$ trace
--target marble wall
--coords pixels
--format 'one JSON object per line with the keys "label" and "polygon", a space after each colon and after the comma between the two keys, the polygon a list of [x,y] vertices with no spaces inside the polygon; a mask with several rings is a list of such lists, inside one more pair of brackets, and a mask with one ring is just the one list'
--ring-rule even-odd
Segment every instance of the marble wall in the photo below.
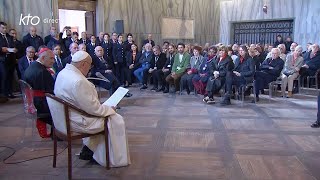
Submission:
{"label": "marble wall", "polygon": [[[49,30],[50,26],[54,25],[54,26],[58,27],[58,23],[50,23],[48,19],[58,19],[58,0],[0,0],[0,21],[3,21],[7,23],[9,29],[12,28],[16,29],[18,33],[18,39],[22,39],[22,37],[28,33],[28,30],[31,25],[31,18],[35,16],[38,16],[40,20],[39,24],[35,26],[37,29],[37,34],[43,37],[49,34]],[[20,22],[21,13],[23,17],[30,15],[30,20],[27,25],[27,18],[21,23]],[[34,18],[32,22],[37,24],[37,18]],[[26,24],[24,26],[23,22]]]}
{"label": "marble wall", "polygon": [[97,22],[97,32],[101,31],[110,32],[114,31],[114,25],[116,20],[124,20],[124,33],[132,32],[134,38],[139,45],[141,45],[141,41],[146,38],[147,34],[151,33],[156,43],[161,45],[164,40],[161,36],[161,27],[162,17],[174,17],[190,19],[194,19],[195,25],[195,35],[193,40],[185,40],[171,39],[168,41],[175,43],[182,41],[183,42],[190,42],[194,43],[196,42],[202,45],[207,42],[216,43],[219,41],[219,16],[220,12],[219,7],[220,0],[97,0],[97,12],[96,16]]}
{"label": "marble wall", "polygon": [[[297,42],[305,47],[307,42],[320,43],[320,1],[318,0],[250,0],[232,0],[228,1],[221,1],[220,6],[220,41],[227,44],[231,43],[230,34],[231,22],[251,21],[283,19],[294,19],[294,30],[293,39]],[[266,15],[262,9],[265,3],[268,7],[268,11]]]}

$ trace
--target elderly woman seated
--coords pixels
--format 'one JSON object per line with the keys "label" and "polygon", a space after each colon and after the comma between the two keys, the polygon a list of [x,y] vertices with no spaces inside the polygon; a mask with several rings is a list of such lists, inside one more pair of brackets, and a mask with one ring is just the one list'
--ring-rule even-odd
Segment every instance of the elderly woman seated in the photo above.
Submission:
{"label": "elderly woman seated", "polygon": [[235,61],[235,67],[233,71],[233,85],[237,85],[235,86],[237,87],[239,92],[241,93],[242,88],[241,87],[245,86],[247,84],[252,82],[255,70],[255,64],[253,59],[249,57],[248,52],[248,50],[246,46],[242,45],[239,49],[239,55]]}
{"label": "elderly woman seated", "polygon": [[198,93],[202,95],[206,95],[206,85],[208,80],[210,76],[210,71],[214,65],[215,62],[217,58],[217,48],[214,46],[208,48],[208,57],[203,60],[200,66],[198,73],[193,77],[192,82],[197,93]]}
{"label": "elderly woman seated", "polygon": [[285,90],[286,92],[286,88],[288,85],[288,94],[287,98],[292,97],[293,82],[299,75],[299,71],[303,64],[302,50],[302,46],[300,46],[300,45],[296,47],[293,53],[288,54],[288,55],[286,58],[285,66],[281,76],[282,78],[281,91],[282,91],[284,95]]}
{"label": "elderly woman seated", "polygon": [[208,94],[203,100],[205,103],[210,104],[215,103],[214,99],[213,98],[213,94],[217,92],[225,85],[226,92],[221,103],[221,105],[227,105],[231,104],[230,101],[230,97],[232,89],[232,70],[234,69],[234,65],[233,61],[229,55],[228,57],[228,48],[224,46],[223,46],[219,48],[219,58],[215,62],[213,67],[210,72],[210,77],[208,81],[206,89],[208,93]]}
{"label": "elderly woman seated", "polygon": [[192,78],[198,73],[200,66],[204,60],[205,59],[201,54],[202,48],[199,46],[194,46],[193,51],[194,57],[193,55],[190,59],[190,66],[187,70],[185,74],[181,77],[180,85],[182,86],[181,90],[183,90],[185,88],[188,94],[194,90],[194,87],[192,82]]}
{"label": "elderly woman seated", "polygon": [[260,70],[262,71],[257,71],[255,74],[254,79],[255,79],[254,83],[255,89],[256,101],[259,101],[259,91],[261,91],[266,87],[267,87],[270,82],[274,81],[279,77],[284,65],[284,61],[279,57],[280,55],[280,50],[277,48],[273,48],[271,51],[271,57],[266,59],[261,65]]}

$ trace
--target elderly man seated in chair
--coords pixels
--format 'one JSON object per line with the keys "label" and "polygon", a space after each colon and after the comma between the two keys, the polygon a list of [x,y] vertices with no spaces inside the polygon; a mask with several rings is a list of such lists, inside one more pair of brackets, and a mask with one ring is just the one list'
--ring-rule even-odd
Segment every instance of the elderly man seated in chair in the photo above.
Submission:
{"label": "elderly man seated in chair", "polygon": [[[94,76],[104,79],[106,79],[110,82],[103,83],[99,85],[110,91],[110,94],[112,94],[117,90],[120,85],[120,83],[119,81],[112,71],[113,67],[113,63],[111,61],[108,57],[104,57],[104,51],[102,47],[101,46],[97,46],[95,49],[95,55],[93,58],[93,63],[94,67],[92,68],[92,72]],[[132,94],[128,92],[125,96],[127,97],[131,97],[133,95]]]}
{"label": "elderly man seated in chair", "polygon": [[[91,66],[92,60],[89,54],[83,51],[78,51],[73,55],[71,64],[67,64],[65,68],[58,74],[55,85],[54,92],[56,96],[78,107],[86,112],[86,113],[97,116],[101,116],[103,118],[93,118],[86,117],[75,111],[71,112],[70,116],[71,124],[71,130],[83,133],[96,133],[104,130],[104,122],[106,117],[110,120],[108,121],[109,133],[109,147],[108,151],[110,152],[110,166],[115,167],[126,166],[130,164],[130,160],[124,120],[120,115],[115,112],[115,107],[110,107],[106,105],[100,104],[96,90],[94,85],[85,78]],[[90,151],[93,151],[93,159],[101,165],[106,167],[106,153],[104,135],[99,135],[83,139],[84,147],[81,153],[88,152],[85,154],[90,154]]]}

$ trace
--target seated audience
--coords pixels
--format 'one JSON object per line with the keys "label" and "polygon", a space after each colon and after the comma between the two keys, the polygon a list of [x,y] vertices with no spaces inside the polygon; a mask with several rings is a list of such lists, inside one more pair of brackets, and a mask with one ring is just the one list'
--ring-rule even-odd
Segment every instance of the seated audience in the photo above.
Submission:
{"label": "seated audience", "polygon": [[86,46],[83,42],[82,44],[79,44],[78,49],[81,51],[85,51],[86,53]]}
{"label": "seated audience", "polygon": [[134,74],[132,73],[139,68],[139,59],[140,59],[142,55],[141,52],[138,51],[138,46],[136,44],[132,44],[131,47],[131,51],[126,53],[126,64],[127,68],[125,68],[125,74],[126,78],[125,80],[126,82],[124,87],[127,87],[132,85],[133,81],[132,79]]}
{"label": "seated audience", "polygon": [[166,80],[166,77],[170,74],[171,74],[172,67],[174,62],[175,52],[175,46],[174,44],[170,44],[169,46],[168,44],[168,54],[166,62],[163,68],[162,67],[162,72],[159,71],[158,74],[159,72],[158,76],[161,77],[162,81],[163,87],[159,88],[157,92],[163,91],[163,93],[168,93],[169,91],[169,84]]}
{"label": "seated audience", "polygon": [[[55,95],[85,111],[87,113],[96,116],[101,116],[101,118],[89,117],[84,116],[80,113],[75,111],[71,112],[70,122],[72,131],[91,134],[92,133],[97,133],[104,130],[105,119],[108,118],[109,140],[109,149],[105,149],[105,139],[104,135],[99,135],[82,139],[85,146],[82,151],[92,151],[92,158],[102,166],[107,166],[106,157],[106,151],[110,151],[110,167],[118,167],[130,165],[130,156],[128,148],[128,144],[125,125],[123,118],[115,112],[115,107],[110,107],[100,104],[97,92],[94,86],[86,78],[87,75],[91,66],[92,60],[89,54],[83,51],[78,51],[73,55],[71,64],[67,64],[65,68],[58,75],[54,89]],[[102,46],[96,47],[98,51],[103,51]],[[103,52],[98,52],[101,59]],[[58,128],[64,125],[56,125]]]}
{"label": "seated audience", "polygon": [[233,70],[233,85],[237,85],[236,86],[238,89],[239,94],[241,94],[241,87],[245,86],[247,84],[252,82],[255,71],[255,64],[253,59],[249,57],[248,51],[247,47],[242,45],[239,49],[239,55],[236,60],[235,62],[235,66]]}
{"label": "seated audience", "polygon": [[[283,93],[287,90],[286,89],[288,85],[288,96],[286,97],[292,97],[293,82],[299,75],[299,71],[302,65],[303,65],[302,48],[301,46],[297,46],[294,52],[287,55],[287,57],[284,68],[282,74],[282,81],[281,90]],[[294,44],[296,43],[292,43],[291,46]]]}
{"label": "seated audience", "polygon": [[306,54],[306,59],[304,59],[304,64],[301,68],[299,74],[300,72],[301,78],[304,78],[308,76],[314,76],[318,69],[320,69],[320,52],[319,45],[317,44],[313,44],[311,47],[311,51]]}
{"label": "seated audience", "polygon": [[260,71],[258,71],[256,72],[254,77],[255,81],[254,82],[256,98],[256,101],[259,101],[259,92],[264,90],[264,88],[266,88],[270,82],[274,81],[279,77],[284,65],[284,61],[278,56],[280,56],[280,52],[279,48],[273,48],[271,51],[271,57],[267,59],[261,64]]}
{"label": "seated audience", "polygon": [[219,48],[219,57],[210,71],[210,77],[207,84],[206,89],[208,93],[207,96],[204,97],[203,101],[208,104],[212,104],[215,103],[213,96],[215,93],[219,92],[221,88],[225,85],[226,92],[220,104],[223,105],[227,105],[231,104],[230,99],[230,97],[232,89],[232,70],[234,69],[234,65],[233,61],[229,55],[228,57],[228,48],[224,46],[223,46]]}
{"label": "seated audience", "polygon": [[55,56],[55,63],[53,65],[53,70],[55,71],[55,75],[57,75],[64,67],[63,63],[61,59],[61,46],[57,44],[53,46],[52,50]]}
{"label": "seated audience", "polygon": [[[161,54],[160,47],[157,45],[153,47],[153,57],[151,60],[150,67],[148,73],[151,74],[152,74],[153,84],[154,85],[152,89],[150,90],[158,91],[158,85],[160,84],[161,87],[163,87],[163,83],[161,78],[162,77],[158,75],[161,73],[164,66],[166,62],[166,54],[162,53]],[[144,77],[145,78],[146,78],[145,74]]]}
{"label": "seated audience", "polygon": [[145,52],[143,52],[140,58],[137,66],[140,67],[134,71],[135,78],[136,77],[139,81],[141,85],[142,83],[142,87],[140,88],[147,86],[147,81],[146,83],[143,77],[144,71],[148,71],[150,67],[150,63],[152,58],[152,45],[150,43],[146,43],[148,44],[145,44]]}
{"label": "seated audience", "polygon": [[202,52],[202,48],[199,46],[194,46],[193,51],[193,55],[190,59],[190,63],[188,68],[187,68],[186,72],[181,78],[180,86],[183,86],[179,88],[182,90],[186,88],[187,94],[189,94],[194,91],[194,87],[192,81],[193,77],[198,73],[200,66],[205,59],[204,58],[201,54]]}
{"label": "seated audience", "polygon": [[180,85],[180,81],[181,77],[185,74],[186,70],[190,64],[190,56],[188,52],[185,52],[185,45],[182,43],[178,43],[177,49],[178,53],[176,54],[174,58],[174,62],[172,67],[171,74],[166,77],[166,81],[170,84],[168,85],[173,85],[172,91],[170,92],[174,93],[178,90],[179,90]]}
{"label": "seated audience", "polygon": [[196,73],[192,79],[192,82],[197,93],[201,94],[202,95],[206,95],[206,85],[208,80],[210,76],[210,71],[212,67],[214,65],[217,58],[217,48],[214,46],[208,48],[207,56],[202,62],[199,68],[199,70],[197,74]]}
{"label": "seated audience", "polygon": [[72,57],[79,49],[79,47],[77,43],[71,43],[69,47],[70,54],[65,58],[63,59],[62,64],[63,62],[63,67],[67,66],[66,65],[66,64],[70,64],[71,62]]}

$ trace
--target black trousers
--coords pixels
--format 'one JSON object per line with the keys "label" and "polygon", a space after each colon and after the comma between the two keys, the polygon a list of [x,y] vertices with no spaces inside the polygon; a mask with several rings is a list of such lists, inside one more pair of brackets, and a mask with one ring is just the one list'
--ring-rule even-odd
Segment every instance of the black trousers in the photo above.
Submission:
{"label": "black trousers", "polygon": [[119,63],[115,64],[114,69],[114,74],[118,80],[121,84],[124,83],[125,79],[125,70],[124,70],[126,67],[123,62],[117,62]]}
{"label": "black trousers", "polygon": [[145,85],[149,84],[148,83],[148,79],[150,74],[149,72],[149,68],[145,69],[143,71],[143,79],[142,83]]}
{"label": "black trousers", "polygon": [[7,83],[6,81],[7,77],[7,73],[6,66],[4,61],[0,61],[0,82],[1,94],[5,96],[9,95],[8,94],[7,89]]}
{"label": "black trousers", "polygon": [[163,72],[163,76],[162,80],[163,82],[163,86],[167,89],[169,89],[169,84],[166,80],[166,78],[170,73],[171,75],[171,71],[166,71],[168,72]]}
{"label": "black trousers", "polygon": [[258,70],[255,74],[254,78],[255,80],[254,86],[255,86],[256,95],[259,95],[259,91],[265,89],[263,88],[267,88],[268,84],[271,82],[276,80],[278,78],[276,77],[271,75],[265,72],[259,71]]}
{"label": "black trousers", "polygon": [[155,87],[157,88],[159,84],[161,87],[164,87],[164,83],[165,79],[164,78],[164,74],[162,70],[163,69],[158,69],[160,70],[154,70],[152,73],[152,75],[154,86]]}

